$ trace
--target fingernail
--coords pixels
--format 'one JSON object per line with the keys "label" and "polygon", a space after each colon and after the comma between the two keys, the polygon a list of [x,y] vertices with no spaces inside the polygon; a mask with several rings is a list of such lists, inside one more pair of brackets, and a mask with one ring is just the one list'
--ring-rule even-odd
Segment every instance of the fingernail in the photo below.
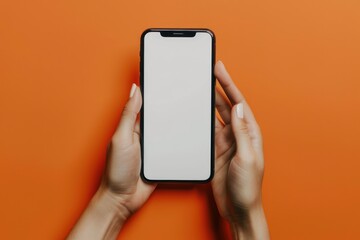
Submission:
{"label": "fingernail", "polygon": [[236,111],[237,117],[243,119],[244,117],[243,103],[238,103],[236,107]]}
{"label": "fingernail", "polygon": [[135,85],[137,84],[133,83],[131,89],[130,94],[130,98],[133,97],[134,94],[137,86]]}

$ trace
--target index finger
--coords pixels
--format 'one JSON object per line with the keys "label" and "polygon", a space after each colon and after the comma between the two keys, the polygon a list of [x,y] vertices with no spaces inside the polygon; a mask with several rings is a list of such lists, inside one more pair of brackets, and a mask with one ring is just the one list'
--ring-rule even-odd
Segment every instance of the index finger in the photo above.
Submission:
{"label": "index finger", "polygon": [[234,83],[231,77],[227,71],[224,65],[221,61],[218,61],[215,66],[214,72],[216,77],[221,85],[232,104],[236,104],[244,100],[244,97]]}
{"label": "index finger", "polygon": [[216,77],[230,101],[234,105],[240,102],[244,102],[244,119],[247,124],[251,138],[254,140],[254,143],[260,150],[262,146],[262,139],[261,132],[256,120],[250,107],[247,103],[243,95],[237,87],[231,78],[224,65],[221,61],[218,61],[215,66],[214,72]]}

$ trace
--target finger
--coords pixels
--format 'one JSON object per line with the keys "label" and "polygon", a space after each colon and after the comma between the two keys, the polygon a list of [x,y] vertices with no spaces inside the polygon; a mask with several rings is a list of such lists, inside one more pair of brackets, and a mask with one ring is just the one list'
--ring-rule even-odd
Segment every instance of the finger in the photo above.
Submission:
{"label": "finger", "polygon": [[216,158],[217,159],[230,149],[232,146],[233,144],[235,148],[235,141],[231,125],[226,125],[226,126],[222,128],[221,133],[218,133],[215,140]]}
{"label": "finger", "polygon": [[135,125],[137,117],[137,115],[139,112],[141,108],[142,103],[142,99],[140,91],[138,87],[134,84],[133,83],[132,88],[130,93],[130,97],[124,108],[122,112],[121,119],[118,127],[113,137],[121,143],[123,147],[130,145],[133,143],[133,134],[135,130]]}
{"label": "finger", "polygon": [[221,61],[218,61],[215,66],[214,73],[220,84],[224,90],[227,96],[233,105],[234,104],[238,103],[243,100],[244,100],[244,97],[234,83],[231,77],[227,71],[224,65]]}
{"label": "finger", "polygon": [[253,148],[247,125],[244,118],[244,113],[243,102],[238,103],[240,104],[235,105],[232,109],[232,120],[231,122],[232,126],[232,130],[235,137],[237,150],[237,153],[241,160],[247,161],[253,161],[254,159],[254,155]]}
{"label": "finger", "polygon": [[136,120],[134,131],[134,135],[135,133],[136,135],[137,140],[140,140],[140,120],[138,120],[140,119]]}
{"label": "finger", "polygon": [[255,143],[256,147],[259,151],[262,147],[262,139],[261,132],[253,113],[250,107],[247,103],[243,95],[237,87],[231,78],[224,65],[220,60],[216,64],[214,72],[220,84],[221,85],[230,101],[234,104],[238,103],[243,102],[244,115],[245,115],[248,128],[251,137]]}
{"label": "finger", "polygon": [[[242,101],[246,101],[243,95],[237,87],[233,81],[231,77],[227,71],[224,65],[220,60],[216,64],[214,72],[221,86],[232,104],[236,104]],[[256,121],[250,108],[247,104],[248,103],[244,102],[244,109],[246,113],[246,116],[250,118],[248,119],[252,121],[250,122]]]}
{"label": "finger", "polygon": [[222,122],[218,119],[217,115],[215,118],[215,132],[216,132],[220,130],[224,127],[223,123],[220,123]]}
{"label": "finger", "polygon": [[138,133],[136,134],[140,135],[140,120],[138,119],[137,118],[134,129],[134,133]]}
{"label": "finger", "polygon": [[226,124],[230,123],[231,117],[231,105],[230,103],[223,94],[223,93],[220,92],[219,88],[216,88],[216,99],[215,104],[218,111],[221,117],[225,124]]}

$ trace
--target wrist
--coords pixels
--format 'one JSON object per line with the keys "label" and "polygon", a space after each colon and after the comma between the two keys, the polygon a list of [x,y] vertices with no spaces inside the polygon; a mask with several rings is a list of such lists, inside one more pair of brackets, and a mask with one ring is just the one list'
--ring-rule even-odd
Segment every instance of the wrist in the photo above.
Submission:
{"label": "wrist", "polygon": [[100,187],[91,200],[88,206],[85,210],[75,226],[69,234],[68,239],[115,239],[122,227],[124,223],[129,216],[129,211],[117,199],[112,196],[110,192],[104,188]]}
{"label": "wrist", "polygon": [[115,222],[119,222],[121,224],[127,220],[131,214],[127,207],[125,205],[121,198],[120,198],[116,196],[107,188],[103,186],[100,186],[98,190],[94,196],[91,202],[91,204],[92,204],[96,205],[98,210],[100,214],[109,215],[113,218]]}
{"label": "wrist", "polygon": [[240,208],[234,209],[234,213],[230,216],[230,224],[233,236],[233,238],[237,240],[242,239],[240,240],[251,239],[269,239],[269,235],[268,228],[266,221],[264,210],[261,201],[260,203],[255,204],[249,208],[243,209],[245,208]]}

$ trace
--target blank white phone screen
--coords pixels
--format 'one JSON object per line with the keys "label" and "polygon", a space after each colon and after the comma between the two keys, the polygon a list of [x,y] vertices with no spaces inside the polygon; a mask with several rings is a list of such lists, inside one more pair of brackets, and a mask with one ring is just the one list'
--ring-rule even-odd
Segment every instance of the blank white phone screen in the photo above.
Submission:
{"label": "blank white phone screen", "polygon": [[143,77],[144,97],[143,148],[143,175],[150,180],[193,180],[198,181],[207,180],[211,174],[211,122],[212,104],[211,100],[212,94],[212,36],[206,32],[197,32],[194,37],[164,37],[158,32],[148,32],[144,38],[144,73]]}

